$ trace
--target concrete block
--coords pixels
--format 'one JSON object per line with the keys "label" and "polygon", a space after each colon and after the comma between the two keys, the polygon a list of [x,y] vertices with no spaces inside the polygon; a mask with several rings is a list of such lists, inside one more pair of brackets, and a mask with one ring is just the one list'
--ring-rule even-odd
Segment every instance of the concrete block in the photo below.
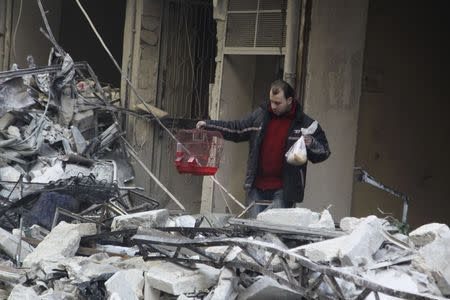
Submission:
{"label": "concrete block", "polygon": [[166,223],[170,213],[165,209],[155,210],[142,212],[115,217],[112,222],[111,231],[115,231],[127,229],[135,229],[139,227],[148,228],[164,226]]}
{"label": "concrete block", "polygon": [[421,247],[425,245],[430,243],[440,237],[450,232],[450,228],[446,224],[434,223],[429,223],[431,224],[426,224],[416,229],[409,234],[409,237],[416,247]]}
{"label": "concrete block", "polygon": [[24,262],[24,266],[29,267],[33,264],[45,259],[54,260],[61,259],[74,256],[78,249],[80,240],[82,236],[97,234],[96,225],[92,223],[73,224],[69,224],[65,222],[60,222],[45,238],[36,248],[36,249],[25,258]]}
{"label": "concrete block", "polygon": [[7,130],[7,134],[9,135],[9,138],[14,138],[21,139],[21,134],[19,128],[15,126],[9,126]]}
{"label": "concrete block", "polygon": [[142,18],[142,27],[147,30],[152,31],[156,31],[158,28],[160,24],[160,18],[148,15],[143,15]]}
{"label": "concrete block", "polygon": [[196,219],[193,217],[189,215],[185,215],[183,216],[179,216],[174,218],[175,226],[178,227],[194,227],[195,225]]}
{"label": "concrete block", "polygon": [[143,29],[142,31],[141,29],[141,41],[147,44],[152,46],[156,46],[158,43],[158,35],[156,32],[148,30]]}
{"label": "concrete block", "polygon": [[[205,248],[205,253],[210,256],[217,258],[221,257],[226,250],[227,250],[228,246],[210,246],[212,247]],[[235,246],[232,249],[226,257],[224,261],[226,262],[233,261],[242,251],[240,247]]]}
{"label": "concrete block", "polygon": [[136,269],[126,270],[120,271],[116,273],[105,282],[106,290],[107,288],[108,295],[115,293],[122,299],[130,300],[134,299],[138,300],[143,298],[144,278],[143,271]]}
{"label": "concrete block", "polygon": [[46,168],[41,175],[32,179],[31,182],[36,183],[48,183],[51,181],[56,181],[63,177],[64,173],[64,171],[62,167],[62,162],[57,162],[54,166]]}
{"label": "concrete block", "polygon": [[[373,271],[364,273],[362,276],[366,279],[384,286],[397,290],[405,291],[414,293],[418,293],[418,289],[417,284],[413,278],[407,274],[403,272],[393,269],[389,269],[376,272]],[[388,300],[389,299],[401,299],[381,294],[380,295],[380,299]],[[370,295],[364,299],[371,300],[376,300],[372,292]]]}
{"label": "concrete block", "polygon": [[318,222],[320,218],[320,214],[317,213],[305,208],[292,208],[286,209],[270,209],[261,213],[257,215],[257,220],[263,221],[276,224],[295,226],[300,226],[307,227],[312,224]]}
{"label": "concrete block", "polygon": [[325,210],[321,213],[319,221],[316,223],[311,224],[308,226],[309,228],[324,229],[331,230],[335,230],[335,226],[334,221],[329,211],[327,210]]}
{"label": "concrete block", "polygon": [[423,261],[436,282],[440,290],[444,296],[450,296],[450,233],[448,233],[426,245],[419,250],[420,255]]}
{"label": "concrete block", "polygon": [[173,295],[178,295],[206,290],[216,284],[220,271],[220,270],[214,268],[206,265],[198,264],[196,265],[198,269],[194,270],[186,269],[171,263],[163,263],[152,268],[145,273],[145,285]]}
{"label": "concrete block", "polygon": [[353,231],[356,227],[361,221],[363,219],[352,217],[345,217],[340,220],[340,228],[344,231],[349,232]]}
{"label": "concrete block", "polygon": [[144,300],[159,300],[160,298],[160,291],[154,288],[153,288],[147,284],[145,284],[144,287]]}
{"label": "concrete block", "polygon": [[218,283],[215,289],[211,293],[210,300],[220,300],[224,299],[231,300],[235,299],[237,296],[237,291],[238,279],[235,274],[233,270],[224,267],[220,274]]}
{"label": "concrete block", "polygon": [[34,300],[39,298],[39,297],[32,287],[26,287],[22,285],[16,285],[12,290],[8,298],[8,300]]}
{"label": "concrete block", "polygon": [[339,257],[340,250],[347,242],[348,237],[346,236],[336,238],[327,240],[321,242],[313,243],[294,248],[290,250],[295,253],[299,253],[304,255],[311,260],[315,262],[321,262],[328,263],[334,261],[336,261]]}
{"label": "concrete block", "polygon": [[239,295],[237,299],[240,300],[281,300],[300,299],[301,297],[299,294],[292,290],[279,284],[279,283],[272,279],[268,277],[263,277],[257,281],[241,293]]}
{"label": "concrete block", "polygon": [[379,249],[385,239],[381,232],[382,228],[378,220],[375,216],[371,216],[362,221],[354,230],[352,233],[347,236],[347,243],[343,244],[340,250],[339,256],[341,263],[345,266],[361,266],[373,262],[373,256]]}
{"label": "concrete block", "polygon": [[[20,239],[20,237],[12,234],[2,228],[0,228],[0,248],[11,258],[15,258],[15,257]],[[31,245],[24,241],[21,241],[21,248],[20,257],[22,262],[29,254],[33,252],[34,248]]]}
{"label": "concrete block", "polygon": [[106,274],[113,274],[119,271],[119,269],[111,264],[107,261],[104,262],[100,261],[96,261],[89,259],[84,259],[80,260],[79,257],[74,257],[70,259],[65,259],[62,263],[67,271],[68,275],[72,282],[77,283],[86,282],[99,277]]}
{"label": "concrete block", "polygon": [[3,181],[10,181],[17,182],[19,179],[21,174],[20,173],[20,172],[13,167],[9,166],[4,167],[0,168],[0,180]]}

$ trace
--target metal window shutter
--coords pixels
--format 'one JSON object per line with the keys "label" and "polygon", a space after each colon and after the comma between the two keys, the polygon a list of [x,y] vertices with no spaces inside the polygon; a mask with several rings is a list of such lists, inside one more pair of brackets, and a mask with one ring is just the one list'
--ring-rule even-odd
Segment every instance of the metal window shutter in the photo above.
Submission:
{"label": "metal window shutter", "polygon": [[225,41],[225,47],[242,48],[264,48],[269,50],[272,48],[278,48],[285,47],[286,39],[286,14],[287,0],[251,0],[247,1],[237,0],[230,0],[229,3],[227,17],[227,27]]}

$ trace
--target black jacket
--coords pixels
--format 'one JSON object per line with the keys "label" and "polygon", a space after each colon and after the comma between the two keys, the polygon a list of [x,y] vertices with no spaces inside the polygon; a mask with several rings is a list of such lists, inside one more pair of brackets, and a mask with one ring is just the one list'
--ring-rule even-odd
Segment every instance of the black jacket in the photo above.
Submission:
{"label": "black jacket", "polygon": [[[269,104],[266,102],[259,107],[242,120],[228,121],[210,120],[206,121],[205,129],[220,131],[225,139],[236,142],[249,141],[249,154],[247,166],[247,170],[244,187],[246,190],[250,190],[253,186],[258,169],[260,145],[265,135],[266,128],[270,120]],[[284,200],[287,207],[291,207],[297,202],[303,202],[307,164],[300,166],[292,166],[284,160],[282,175]],[[330,154],[328,143],[324,132],[319,125],[313,136],[313,142],[307,151],[308,159],[313,163],[321,162],[327,159]],[[287,139],[285,153],[302,135],[300,129],[309,127],[315,120],[304,114],[299,103],[297,103],[296,115],[290,126]]]}

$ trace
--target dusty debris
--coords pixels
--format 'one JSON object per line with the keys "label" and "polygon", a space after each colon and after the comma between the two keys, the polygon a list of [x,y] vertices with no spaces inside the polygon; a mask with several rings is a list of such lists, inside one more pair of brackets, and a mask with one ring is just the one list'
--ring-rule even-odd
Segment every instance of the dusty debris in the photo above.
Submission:
{"label": "dusty debris", "polygon": [[409,237],[416,247],[420,247],[424,246],[429,243],[430,243],[439,238],[450,233],[450,229],[447,225],[443,224],[435,223],[429,223],[431,224],[426,224],[420,227],[409,233]]}
{"label": "dusty debris", "polygon": [[299,299],[300,295],[294,291],[281,285],[273,279],[266,277],[262,277],[254,283],[241,293],[239,295],[237,299],[240,300],[250,300],[263,299],[267,300],[272,299],[285,299],[290,300]]}
{"label": "dusty debris", "polygon": [[36,248],[33,252],[26,257],[24,261],[24,266],[29,267],[33,264],[47,259],[56,260],[74,256],[78,248],[80,240],[82,236],[95,234],[97,232],[95,224],[90,223],[76,224],[70,224],[63,222],[61,222],[45,238]]}
{"label": "dusty debris", "polygon": [[136,229],[139,227],[146,228],[161,227],[165,226],[169,216],[168,210],[164,209],[159,209],[161,210],[156,210],[125,215],[115,217],[112,222],[111,229],[113,231],[128,229]]}

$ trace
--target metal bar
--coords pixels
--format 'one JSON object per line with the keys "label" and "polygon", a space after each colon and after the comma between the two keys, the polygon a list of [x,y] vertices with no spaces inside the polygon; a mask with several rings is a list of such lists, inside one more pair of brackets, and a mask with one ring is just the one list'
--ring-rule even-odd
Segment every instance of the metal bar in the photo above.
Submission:
{"label": "metal bar", "polygon": [[288,234],[297,235],[301,235],[320,236],[324,238],[334,238],[346,235],[346,233],[337,231],[326,230],[322,229],[316,229],[298,226],[282,225],[276,224],[272,224],[265,222],[256,220],[244,219],[230,218],[228,221],[229,224],[233,226],[239,226],[271,232],[276,233]]}
{"label": "metal bar", "polygon": [[362,291],[362,293],[358,295],[358,297],[354,300],[364,300],[372,291],[370,289],[366,288]]}
{"label": "metal bar", "polygon": [[338,299],[342,299],[345,300],[345,296],[344,296],[342,291],[339,285],[334,277],[327,275],[325,275],[324,278],[325,281],[328,285],[333,291],[337,296]]}
{"label": "metal bar", "polygon": [[[325,275],[339,278],[354,283],[355,285],[368,288],[375,292],[381,293],[395,297],[411,299],[443,299],[432,295],[421,295],[410,292],[396,290],[365,279],[359,276],[341,271],[335,268],[319,265],[302,256],[269,243],[253,240],[252,241],[244,238],[210,238],[192,239],[180,237],[163,237],[154,230],[148,230],[147,235],[138,234],[131,239],[138,243],[162,244],[170,246],[185,246],[203,247],[225,245],[229,246],[232,245],[237,246],[244,250],[246,247],[255,246],[277,255],[281,258],[289,259],[315,272],[319,272]],[[274,277],[281,283],[286,285],[304,296],[307,296],[306,290],[300,285],[289,281],[276,275],[263,266],[259,266],[255,264],[249,264],[242,261],[234,261],[235,265],[246,266],[251,270],[266,275]],[[233,262],[223,262],[227,266],[233,266]]]}
{"label": "metal bar", "polygon": [[124,137],[121,137],[124,142],[127,149],[130,154],[141,166],[144,170],[158,185],[183,211],[187,210],[185,208],[177,198],[167,189],[142,161],[138,156],[136,152],[135,151]]}

